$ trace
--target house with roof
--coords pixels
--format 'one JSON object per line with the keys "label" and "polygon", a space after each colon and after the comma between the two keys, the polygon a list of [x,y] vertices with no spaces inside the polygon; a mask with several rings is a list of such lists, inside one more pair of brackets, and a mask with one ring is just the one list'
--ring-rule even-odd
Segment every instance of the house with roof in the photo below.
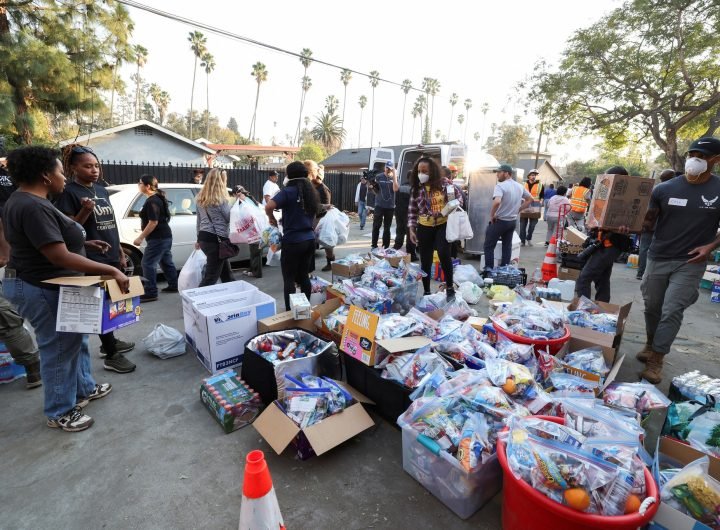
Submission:
{"label": "house with roof", "polygon": [[132,122],[102,130],[60,142],[61,147],[70,143],[78,143],[92,148],[100,160],[107,162],[118,161],[127,162],[184,165],[209,165],[216,153],[212,148],[189,139],[155,123],[145,120],[137,120]]}

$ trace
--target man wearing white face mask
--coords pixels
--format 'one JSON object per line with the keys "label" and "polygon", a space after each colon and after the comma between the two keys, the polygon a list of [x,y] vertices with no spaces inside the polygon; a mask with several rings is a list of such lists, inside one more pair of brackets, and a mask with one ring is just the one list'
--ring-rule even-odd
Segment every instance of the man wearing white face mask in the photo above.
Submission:
{"label": "man wearing white face mask", "polygon": [[684,310],[697,301],[699,284],[705,270],[708,257],[712,251],[720,245],[718,230],[720,223],[720,177],[711,173],[713,166],[720,162],[720,139],[706,136],[691,143],[685,166],[685,175],[674,178],[654,188],[644,223],[644,229],[650,230],[657,224],[652,242],[648,252],[648,260],[641,287],[645,304],[645,315],[647,339],[645,347],[636,357],[647,364],[641,376],[655,385],[661,381],[664,356],[668,354],[682,323]]}

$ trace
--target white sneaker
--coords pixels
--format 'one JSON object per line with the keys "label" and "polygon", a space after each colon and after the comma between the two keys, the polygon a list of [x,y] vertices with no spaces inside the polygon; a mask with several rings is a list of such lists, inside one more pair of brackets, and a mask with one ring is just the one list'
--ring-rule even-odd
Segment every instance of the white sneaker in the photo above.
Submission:
{"label": "white sneaker", "polygon": [[82,409],[76,406],[68,412],[56,419],[47,419],[47,425],[52,428],[59,428],[67,432],[77,432],[85,430],[93,425],[94,421],[91,417],[83,413]]}

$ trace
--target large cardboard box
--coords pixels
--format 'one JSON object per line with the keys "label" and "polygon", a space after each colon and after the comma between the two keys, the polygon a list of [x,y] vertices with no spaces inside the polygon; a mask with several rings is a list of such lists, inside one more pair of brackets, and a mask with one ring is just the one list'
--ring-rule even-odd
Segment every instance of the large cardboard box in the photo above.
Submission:
{"label": "large cardboard box", "polygon": [[129,293],[122,293],[116,281],[110,277],[102,276],[73,276],[50,279],[43,282],[60,286],[60,290],[56,321],[56,331],[92,334],[104,334],[136,323],[140,320],[141,311],[139,298],[144,292],[140,277],[130,277]]}
{"label": "large cardboard box", "polygon": [[588,211],[587,227],[592,228],[599,228],[607,230],[616,230],[625,225],[633,233],[641,232],[643,222],[648,206],[655,179],[636,176],[614,175],[598,175],[596,180],[592,199]]}
{"label": "large cardboard box", "polygon": [[569,243],[573,245],[583,245],[588,236],[579,230],[573,227],[569,227],[564,230],[564,239]]}
{"label": "large cardboard box", "polygon": [[340,307],[343,303],[342,299],[338,298],[333,298],[322,304],[317,305],[313,307],[312,321],[315,328],[314,332],[319,336],[326,339],[331,340],[339,346],[342,335],[334,330],[329,329],[324,322],[325,318]]}
{"label": "large cardboard box", "polygon": [[361,403],[372,403],[368,399],[347,385],[336,381],[352,394],[357,402],[341,412],[328,417],[318,423],[302,429],[285,414],[282,404],[276,401],[269,405],[266,409],[254,422],[253,426],[279,456],[291,443],[296,448],[299,458],[304,460],[314,455],[321,455],[374,425],[373,421],[364,409]]}
{"label": "large cardboard box", "polygon": [[294,320],[292,311],[287,311],[259,320],[258,323],[258,333],[261,334],[276,331],[280,331],[293,328],[301,328],[311,332],[315,331],[315,326],[312,319]]}
{"label": "large cardboard box", "polygon": [[558,278],[562,280],[577,280],[580,276],[581,270],[575,269],[559,266],[558,269]]}
{"label": "large cardboard box", "polygon": [[[648,528],[650,530],[711,530],[708,526],[677,510],[666,503],[662,503]],[[663,437],[659,439],[658,451],[656,458],[656,465],[668,459],[672,463],[673,467],[678,465],[682,467],[694,461],[707,455],[677,440],[667,437]],[[709,473],[715,480],[720,480],[720,459],[710,456]]]}
{"label": "large cardboard box", "polygon": [[351,278],[349,279],[360,277],[370,262],[369,261],[361,264],[354,264],[350,265],[333,262],[331,264],[331,268],[333,281],[335,281],[336,277],[347,278]]}
{"label": "large cardboard box", "polygon": [[257,324],[258,320],[274,315],[276,308],[274,298],[257,290],[241,292],[208,301],[191,304],[192,318],[195,324],[193,347],[199,360],[211,373],[240,364],[242,360],[245,342],[257,335]]}
{"label": "large cardboard box", "polygon": [[[625,354],[617,358],[616,351],[614,348],[602,346],[586,341],[572,337],[556,355],[556,359],[560,361],[565,372],[600,384],[597,390],[598,395],[606,387],[615,380],[617,374],[625,359]],[[611,367],[610,371],[604,379],[600,376],[596,374],[578,369],[565,364],[564,359],[568,353],[575,352],[584,349],[594,347],[600,347],[607,366]]]}
{"label": "large cardboard box", "polygon": [[[572,337],[581,340],[604,347],[611,348],[616,351],[619,347],[626,322],[632,306],[632,302],[623,305],[619,305],[602,302],[595,302],[604,312],[617,315],[617,326],[615,334],[608,333],[604,333],[587,328],[577,326],[570,324],[569,327]],[[573,311],[577,307],[578,299],[576,298],[568,306],[568,310]]]}

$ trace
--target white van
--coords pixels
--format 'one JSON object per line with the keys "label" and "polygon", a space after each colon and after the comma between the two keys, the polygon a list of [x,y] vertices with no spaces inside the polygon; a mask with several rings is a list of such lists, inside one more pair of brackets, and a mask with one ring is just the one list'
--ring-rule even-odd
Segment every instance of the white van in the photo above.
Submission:
{"label": "white van", "polygon": [[458,178],[464,178],[464,172],[466,149],[465,145],[439,144],[428,144],[409,147],[401,151],[399,159],[395,161],[395,154],[392,149],[380,147],[371,149],[369,165],[369,169],[382,171],[388,161],[394,163],[400,184],[405,181],[408,173],[412,170],[417,160],[424,156],[434,159],[440,167],[454,165],[458,168]]}

